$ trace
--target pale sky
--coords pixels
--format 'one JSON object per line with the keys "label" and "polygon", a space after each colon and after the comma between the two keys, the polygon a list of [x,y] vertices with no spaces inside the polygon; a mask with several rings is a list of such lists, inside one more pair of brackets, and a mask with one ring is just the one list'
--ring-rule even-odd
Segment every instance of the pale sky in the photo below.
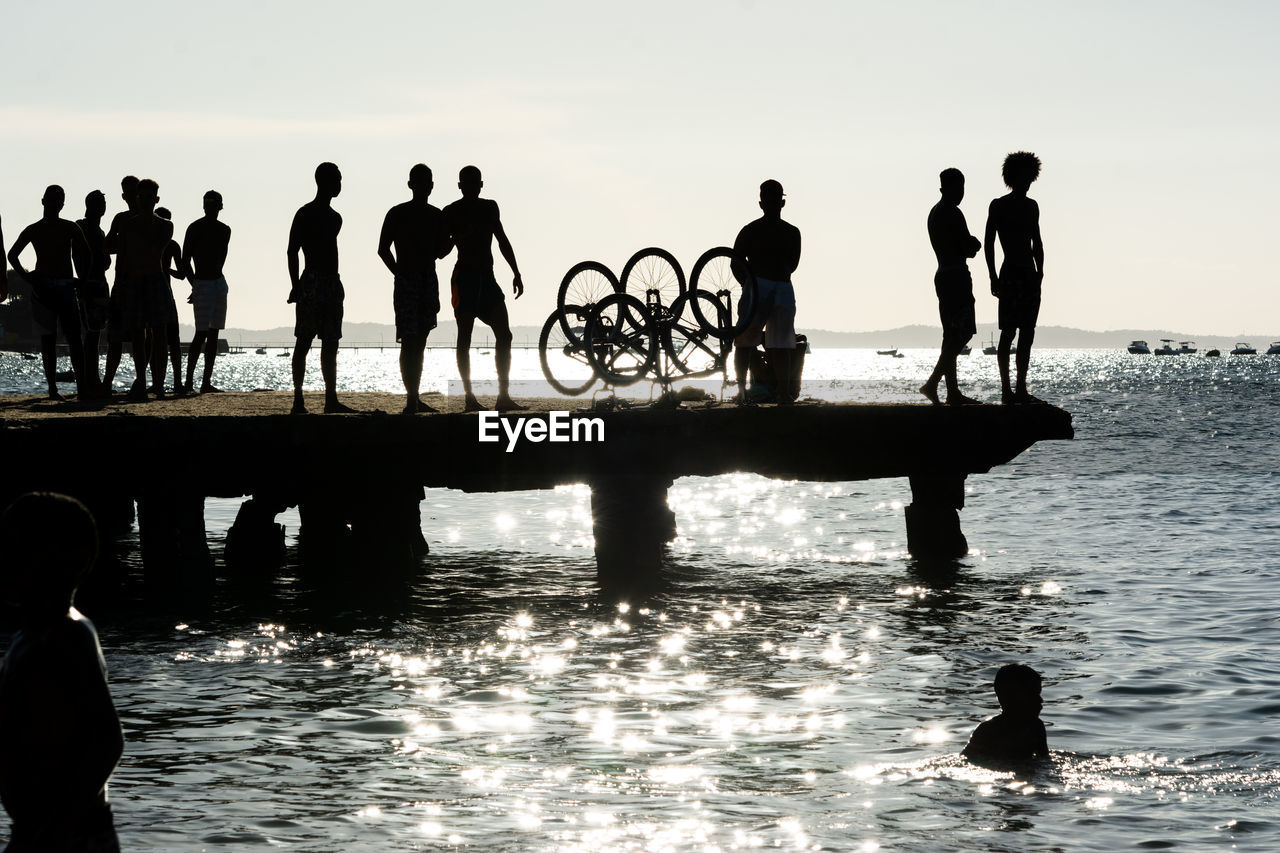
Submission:
{"label": "pale sky", "polygon": [[[867,330],[938,321],[925,223],[943,167],[957,166],[969,177],[962,211],[980,237],[989,200],[1004,192],[998,169],[1007,151],[1033,150],[1045,164],[1031,195],[1040,202],[1046,258],[1041,324],[1095,329],[1164,328],[1227,336],[1280,328],[1280,299],[1270,247],[1280,235],[1276,33],[1280,31],[1280,4],[1264,2],[660,2],[430,3],[420,2],[119,2],[6,3],[0,47],[1,214],[6,242],[40,215],[39,197],[50,182],[67,189],[67,218],[79,218],[89,189],[108,193],[108,218],[121,208],[118,179],[126,173],[155,178],[182,234],[208,188],[221,190],[231,228],[229,325],[253,329],[293,324],[284,248],[293,212],[313,196],[315,164],[332,159],[343,171],[341,257],[348,321],[392,323],[391,277],[374,254],[385,209],[407,198],[407,169],[423,161],[435,170],[437,207],[457,199],[457,170],[479,165],[515,248],[528,292],[509,306],[514,324],[538,325],[551,311],[562,274],[578,260],[599,259],[618,272],[631,252],[653,244],[671,250],[688,271],[704,248],[731,243],[740,227],[755,216],[758,183],[776,177],[787,189],[784,217],[802,229],[805,250],[796,275],[797,329]],[[979,323],[995,320],[981,255],[973,267]],[[446,299],[452,256],[439,264]],[[510,275],[498,257],[498,279],[509,291]]]}

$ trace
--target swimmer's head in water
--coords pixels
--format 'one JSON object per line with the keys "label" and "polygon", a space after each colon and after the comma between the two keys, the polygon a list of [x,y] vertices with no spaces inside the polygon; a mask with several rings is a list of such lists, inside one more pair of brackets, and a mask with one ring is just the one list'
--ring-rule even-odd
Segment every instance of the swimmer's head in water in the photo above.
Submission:
{"label": "swimmer's head in water", "polygon": [[1023,151],[1017,151],[1007,155],[1004,161],[1002,169],[1002,176],[1005,184],[1011,188],[1027,187],[1037,179],[1041,170],[1041,161],[1034,153]]}
{"label": "swimmer's head in water", "polygon": [[68,604],[80,582],[97,556],[97,530],[93,517],[86,507],[74,498],[50,492],[34,492],[20,496],[0,515],[0,552],[3,556],[0,584],[9,603],[25,606],[43,603]]}
{"label": "swimmer's head in water", "polygon": [[1020,712],[1038,715],[1042,707],[1041,693],[1042,679],[1037,671],[1023,664],[1011,664],[1000,667],[994,681],[994,688],[1001,707],[1005,712]]}

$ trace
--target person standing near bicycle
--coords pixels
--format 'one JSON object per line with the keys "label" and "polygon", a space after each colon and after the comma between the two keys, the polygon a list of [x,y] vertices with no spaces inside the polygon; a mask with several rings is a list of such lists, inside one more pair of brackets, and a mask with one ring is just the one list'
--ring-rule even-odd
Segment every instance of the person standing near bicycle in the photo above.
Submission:
{"label": "person standing near bicycle", "polygon": [[499,391],[495,406],[498,412],[525,409],[508,395],[512,336],[502,288],[495,282],[492,241],[496,238],[501,253],[513,272],[513,291],[516,299],[523,295],[524,287],[512,246],[503,228],[497,203],[493,200],[478,198],[483,182],[480,170],[473,165],[460,169],[458,186],[463,197],[444,208],[443,213],[449,236],[457,248],[457,258],[451,279],[452,300],[457,326],[456,357],[465,395],[465,411],[484,410],[472,391],[470,369],[470,344],[474,321],[478,319],[490,326],[495,336],[495,356]]}
{"label": "person standing near bicycle", "polygon": [[785,195],[781,183],[771,179],[760,184],[759,203],[763,215],[742,228],[734,243],[735,261],[734,276],[745,285],[746,275],[740,266],[743,262],[756,279],[756,298],[750,322],[735,340],[734,368],[739,389],[737,403],[746,404],[746,380],[752,354],[763,339],[776,378],[777,402],[790,405],[799,395],[799,386],[792,374],[792,363],[796,342],[794,323],[796,306],[791,276],[798,265],[801,253],[801,235],[799,229],[781,218],[781,211],[785,204]]}

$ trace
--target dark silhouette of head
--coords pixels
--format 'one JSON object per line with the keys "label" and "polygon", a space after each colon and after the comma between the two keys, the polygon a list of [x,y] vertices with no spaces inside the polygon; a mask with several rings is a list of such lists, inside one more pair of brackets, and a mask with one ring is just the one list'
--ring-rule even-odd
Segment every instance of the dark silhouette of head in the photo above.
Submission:
{"label": "dark silhouette of head", "polygon": [[994,681],[994,688],[999,702],[1003,711],[1010,714],[1037,716],[1042,708],[1041,692],[1042,680],[1038,672],[1023,664],[1009,664],[999,668]]}
{"label": "dark silhouette of head", "polygon": [[106,206],[105,194],[100,190],[93,190],[86,195],[85,199],[86,217],[91,218],[100,218],[105,214]]}
{"label": "dark silhouette of head", "polygon": [[768,179],[761,184],[759,190],[759,207],[768,214],[778,214],[785,205],[785,194],[781,183],[773,179]]}
{"label": "dark silhouette of head", "polygon": [[5,554],[0,573],[0,585],[10,602],[28,610],[69,605],[79,584],[97,556],[97,529],[92,515],[79,501],[61,494],[46,492],[34,492],[20,496],[0,515],[0,553]]}
{"label": "dark silhouette of head", "polygon": [[324,196],[331,199],[338,196],[341,190],[341,174],[337,166],[331,162],[323,162],[317,166],[314,176],[318,191],[318,195]]}
{"label": "dark silhouette of head", "polygon": [[1017,151],[1007,155],[1004,161],[1002,169],[1002,176],[1005,183],[1010,189],[1025,190],[1038,178],[1041,168],[1041,161],[1034,153],[1023,151]]}
{"label": "dark silhouette of head", "polygon": [[208,215],[213,215],[223,209],[223,200],[221,194],[215,190],[208,190],[203,197],[203,210]]}
{"label": "dark silhouette of head", "polygon": [[134,195],[138,210],[151,210],[159,199],[158,192],[158,183],[151,179],[143,179],[138,182]]}
{"label": "dark silhouette of head", "polygon": [[122,198],[128,207],[133,208],[136,197],[137,187],[140,181],[136,176],[130,175],[126,175],[121,181]]}
{"label": "dark silhouette of head", "polygon": [[408,186],[413,192],[415,197],[427,198],[434,187],[432,170],[424,164],[419,163],[413,166],[409,172]]}
{"label": "dark silhouette of head", "polygon": [[958,205],[963,199],[965,188],[965,179],[963,174],[959,169],[952,167],[943,170],[939,175],[940,185],[940,191],[943,199],[952,204]]}
{"label": "dark silhouette of head", "polygon": [[471,198],[477,198],[483,186],[482,174],[478,167],[469,165],[462,168],[459,173],[459,181],[458,186],[464,197]]}
{"label": "dark silhouette of head", "polygon": [[58,185],[50,185],[45,190],[41,200],[46,213],[55,214],[61,211],[65,203],[65,193],[62,187]]}
{"label": "dark silhouette of head", "polygon": [[168,221],[172,221],[172,215],[170,210],[165,207],[157,207],[155,210],[155,215],[160,218]]}

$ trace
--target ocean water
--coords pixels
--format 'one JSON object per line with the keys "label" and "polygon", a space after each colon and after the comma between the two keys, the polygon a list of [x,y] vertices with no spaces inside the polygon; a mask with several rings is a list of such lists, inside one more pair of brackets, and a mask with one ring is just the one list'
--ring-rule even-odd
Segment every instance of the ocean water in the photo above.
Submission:
{"label": "ocean water", "polygon": [[[663,586],[646,600],[622,601],[596,585],[587,489],[475,495],[429,490],[421,514],[432,552],[419,579],[394,591],[355,582],[339,596],[311,587],[294,566],[252,587],[223,580],[211,609],[157,612],[142,605],[132,578],[123,603],[96,616],[128,745],[109,791],[124,849],[182,851],[241,849],[587,851],[877,850],[1056,851],[1280,849],[1280,434],[1280,358],[1131,357],[1122,352],[1045,350],[1034,353],[1032,391],[1074,413],[1076,440],[1040,443],[1005,467],[970,478],[962,522],[972,553],[947,568],[923,568],[905,555],[905,480],[812,484],[741,475],[677,480],[669,495],[680,528]],[[990,682],[998,665],[1021,661],[1042,672],[1051,762],[1012,772],[978,769],[957,756],[972,728],[997,709]],[[899,360],[864,351],[815,351],[807,362],[805,392],[821,399],[913,401],[935,354],[911,349]],[[217,381],[225,388],[287,387],[288,360],[271,354],[223,357]],[[394,351],[342,353],[340,381],[353,390],[398,390]],[[998,399],[994,358],[975,354],[961,360],[961,380],[971,395]],[[38,364],[0,355],[0,391],[39,392]],[[216,555],[238,502],[209,500],[206,514]],[[452,353],[430,352],[427,387],[446,391]],[[535,353],[517,352],[516,377],[538,377]],[[293,544],[298,517],[281,515]]]}

